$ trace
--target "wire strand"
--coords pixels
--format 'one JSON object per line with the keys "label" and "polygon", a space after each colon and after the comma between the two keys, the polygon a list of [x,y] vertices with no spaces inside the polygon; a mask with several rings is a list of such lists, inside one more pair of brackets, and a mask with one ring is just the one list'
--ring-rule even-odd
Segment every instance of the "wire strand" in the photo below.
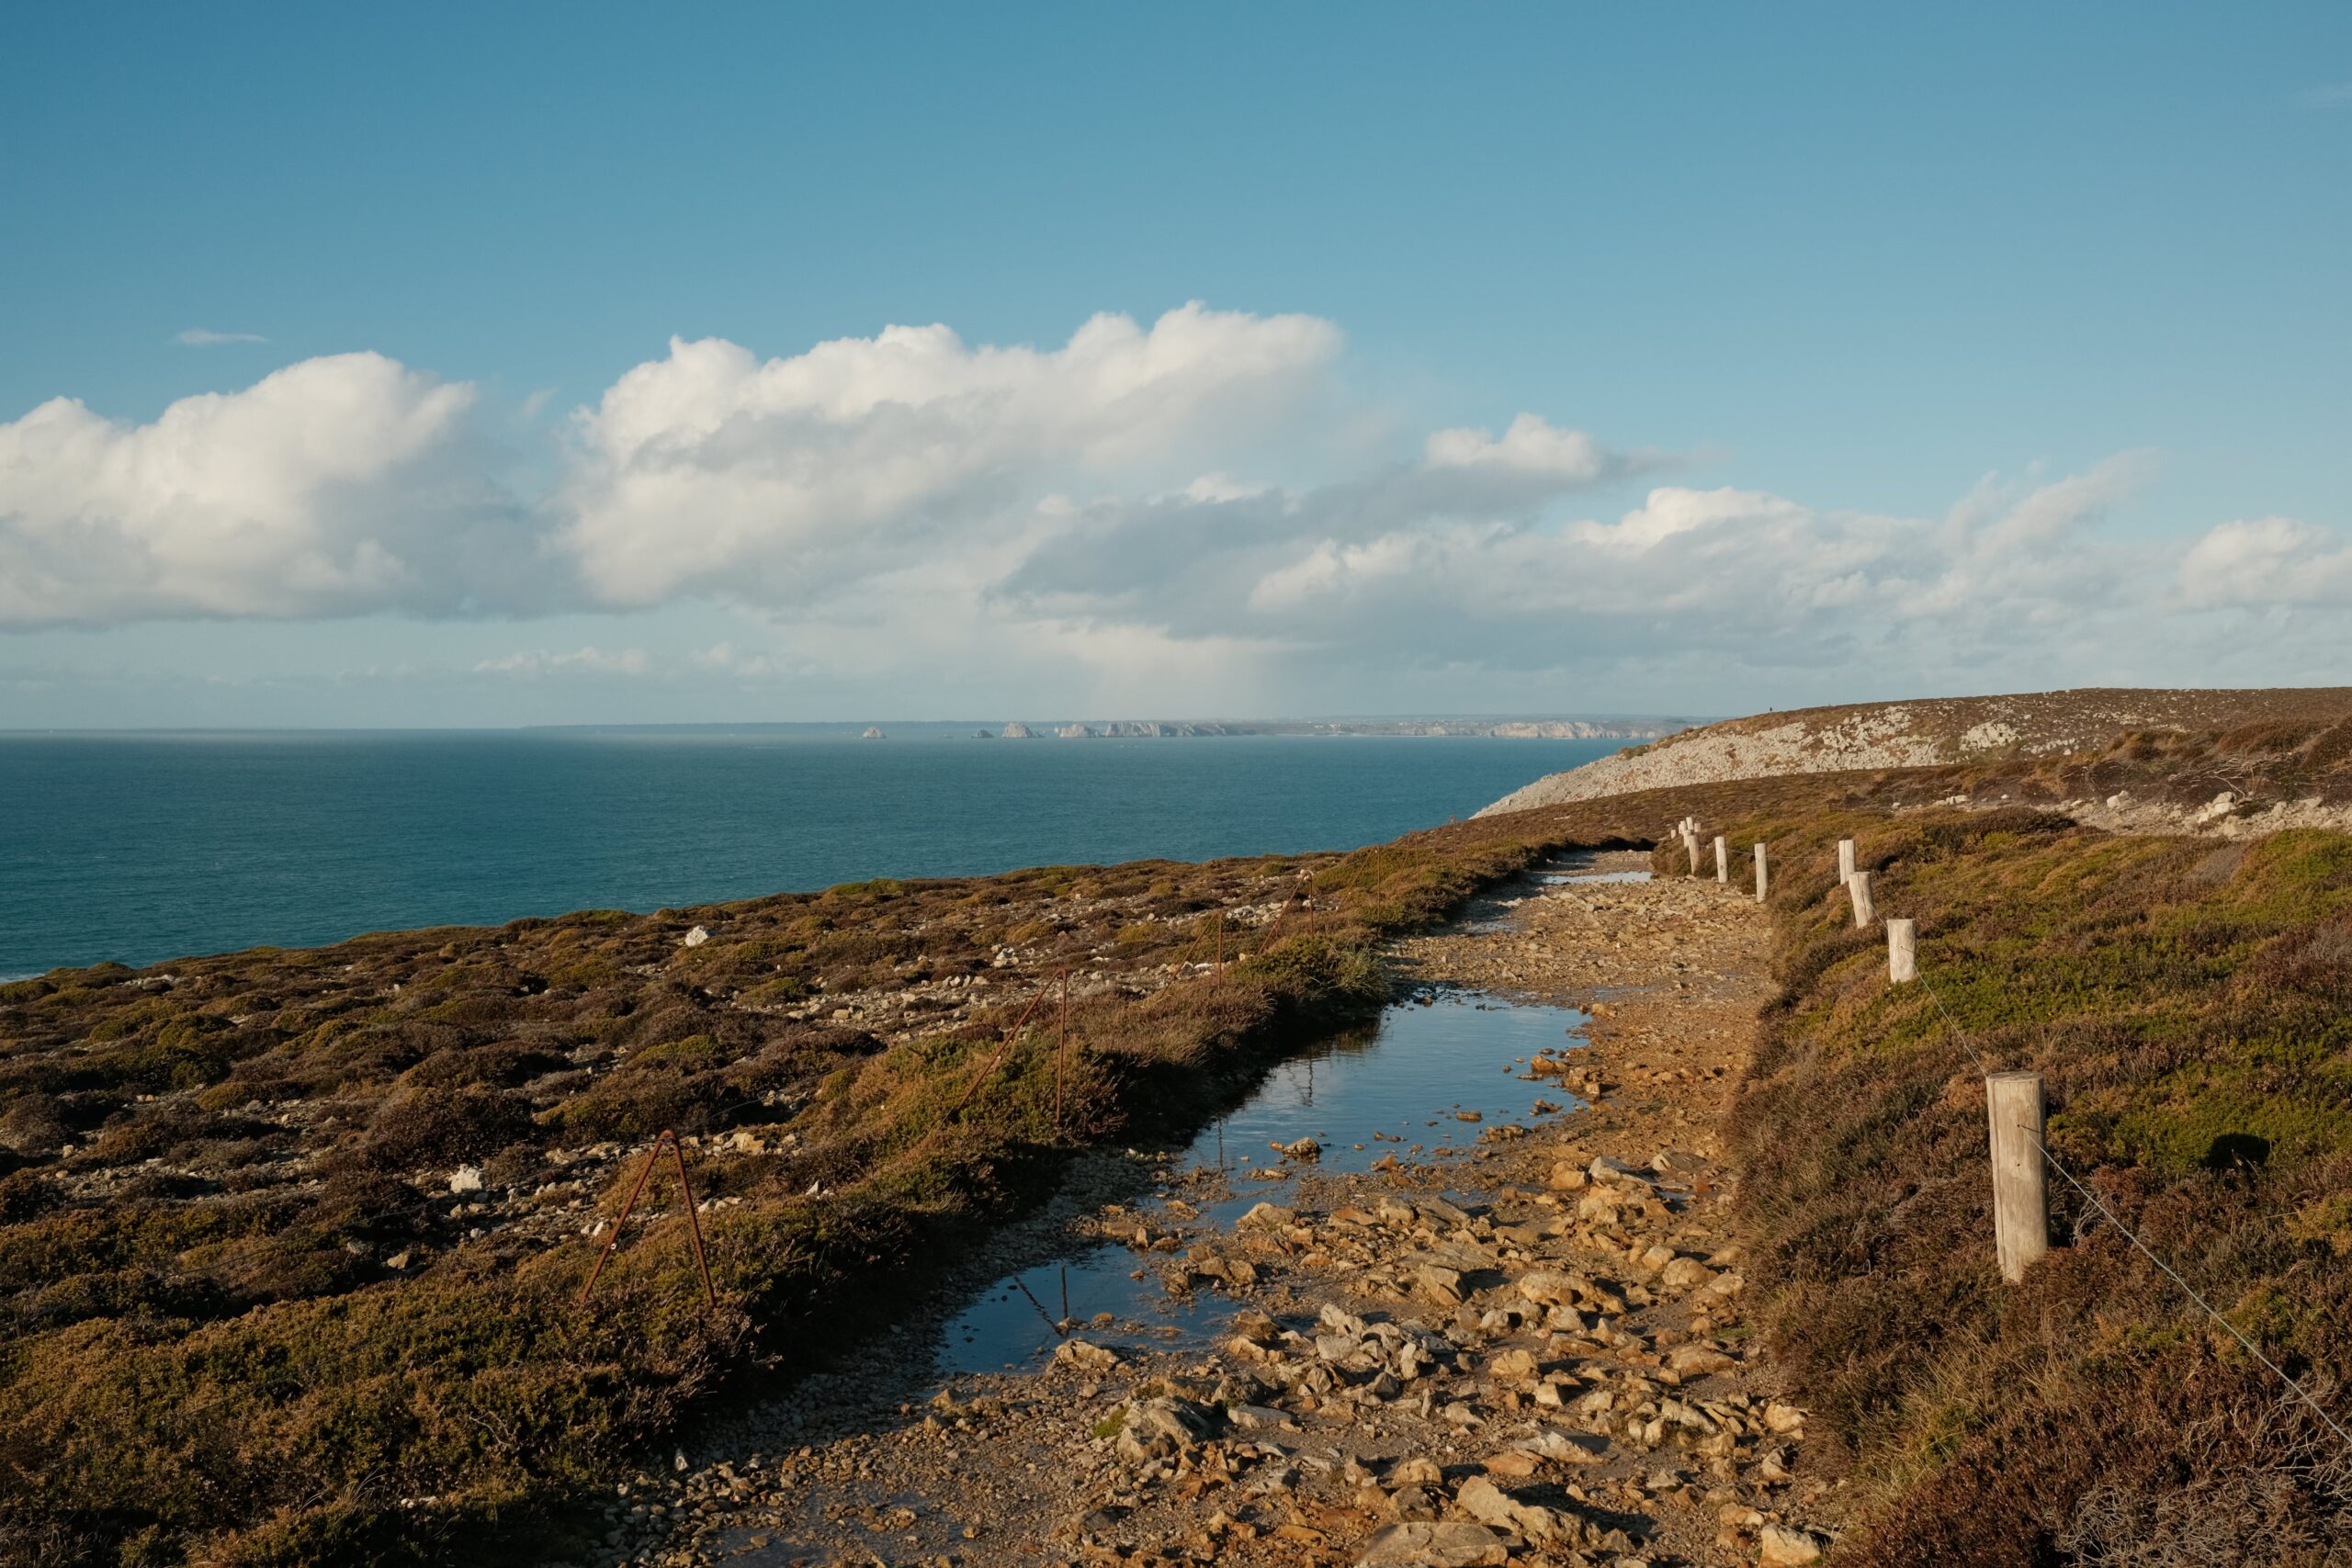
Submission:
{"label": "wire strand", "polygon": [[[2101,1197],[2060,1161],[2036,1130],[2033,1142],[2044,1163],[2069,1185],[2208,1316],[2237,1341],[2253,1358],[2286,1385],[2351,1452],[2352,1433],[2335,1420],[2301,1382],[2279,1367],[2245,1334],[2222,1314],[2174,1268],[2157,1254]],[[1928,979],[1925,965],[1919,965],[1917,976],[1934,1002],[1949,1032],[1968,1053],[1981,1075],[1989,1071],[1984,1056],[1968,1032],[1960,1025],[1939,990]]]}

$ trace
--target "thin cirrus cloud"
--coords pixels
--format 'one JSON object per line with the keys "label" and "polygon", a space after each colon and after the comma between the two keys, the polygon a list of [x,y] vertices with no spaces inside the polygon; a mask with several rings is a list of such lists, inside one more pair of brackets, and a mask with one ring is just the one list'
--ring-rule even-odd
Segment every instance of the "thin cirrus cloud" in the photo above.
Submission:
{"label": "thin cirrus cloud", "polygon": [[[1281,669],[1619,671],[1645,659],[1813,669],[1857,660],[1908,680],[1944,678],[1955,664],[2049,671],[2096,649],[2177,657],[2227,615],[2337,616],[2352,601],[2352,545],[2319,524],[2277,517],[2225,522],[2183,542],[2119,538],[2100,522],[2158,478],[2151,455],[2124,452],[2072,474],[1987,481],[1929,518],[1826,510],[1758,489],[1687,483],[1686,462],[1521,412],[1503,425],[1391,436],[1368,457],[1336,325],[1320,318],[1214,310],[1193,303],[1147,323],[1097,315],[1056,347],[972,345],[945,326],[897,327],[767,359],[726,340],[676,341],[560,423],[552,481],[521,489],[477,390],[364,352],[299,361],[240,390],[181,399],[147,424],[118,422],[60,397],[0,427],[0,628],[196,618],[315,620],[389,612],[421,618],[610,612],[716,602],[775,635],[689,656],[602,647],[522,650],[472,666],[481,679],[664,679],[671,673],[793,682],[967,668],[977,656],[1064,668],[1074,657],[1145,680],[1189,657],[1235,682]],[[1594,508],[1600,491],[1640,483],[1638,502]]]}
{"label": "thin cirrus cloud", "polygon": [[472,667],[475,674],[526,679],[578,675],[638,676],[647,673],[652,663],[645,649],[636,648],[610,650],[588,645],[572,651],[523,650],[479,661]]}
{"label": "thin cirrus cloud", "polygon": [[226,332],[199,327],[190,327],[175,334],[173,341],[182,346],[197,347],[263,344],[270,341],[264,335],[243,332]]}

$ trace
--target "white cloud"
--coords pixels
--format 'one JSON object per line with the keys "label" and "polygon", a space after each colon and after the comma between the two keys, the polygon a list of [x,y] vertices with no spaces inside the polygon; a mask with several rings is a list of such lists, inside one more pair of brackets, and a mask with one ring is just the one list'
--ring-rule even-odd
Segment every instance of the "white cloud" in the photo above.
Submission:
{"label": "white cloud", "polygon": [[199,327],[190,327],[175,334],[173,341],[183,346],[210,346],[265,343],[269,340],[259,334],[242,332],[223,332]]}
{"label": "white cloud", "polygon": [[1752,525],[1767,518],[1787,520],[1802,513],[1796,504],[1765,493],[1726,488],[1704,491],[1678,487],[1653,489],[1643,506],[1628,513],[1612,525],[1586,520],[1570,525],[1566,537],[1577,543],[1591,545],[1612,555],[1629,555],[1650,550],[1678,536],[1717,525]]}
{"label": "white cloud", "polygon": [[303,360],[240,391],[176,400],[152,423],[131,426],[102,418],[74,399],[54,399],[0,428],[0,626],[197,616],[317,617],[392,606],[448,613],[484,592],[512,598],[511,565],[502,556],[520,541],[468,429],[474,389],[436,380],[370,353]]}
{"label": "white cloud", "polygon": [[1516,417],[1499,441],[1479,429],[1448,429],[1430,434],[1425,444],[1425,462],[1430,468],[1492,468],[1536,476],[1573,485],[1590,484],[1604,476],[1612,465],[1612,457],[1596,439],[1584,432],[1555,428],[1537,414],[1523,412]]}
{"label": "white cloud", "polygon": [[572,651],[525,650],[479,661],[473,667],[473,673],[531,679],[565,675],[599,675],[640,676],[649,672],[652,663],[645,649],[635,648],[608,651],[591,645]]}
{"label": "white cloud", "polygon": [[[1390,430],[1368,455],[1329,321],[1184,307],[1149,323],[1097,316],[1057,348],[972,346],[944,327],[893,328],[773,359],[723,341],[684,342],[629,371],[561,428],[544,494],[512,495],[481,429],[516,430],[542,401],[485,413],[475,392],[369,354],[302,361],[241,390],[182,400],[148,424],[117,423],[61,398],[0,427],[0,628],[159,620],[574,615],[519,652],[475,640],[444,672],[562,685],[503,688],[519,702],[582,699],[598,679],[644,689],[1046,690],[1122,707],[1121,694],[1198,694],[1167,711],[1261,710],[1270,689],[1431,692],[1433,681],[1523,682],[1653,679],[1656,671],[1848,672],[1882,688],[2211,677],[2290,645],[2332,660],[2352,598],[2352,545],[2323,526],[2278,517],[2229,522],[2191,541],[2134,540],[2102,525],[2157,477],[2152,455],[2127,451],[2069,474],[1989,477],[1933,517],[1827,510],[1756,488],[1672,483],[1668,460],[1526,412],[1500,429]],[[667,605],[684,629],[647,649],[605,648],[610,612]],[[1641,473],[1654,478],[1638,500],[1596,504],[1597,492]],[[734,618],[729,642],[703,617],[715,602]]]}
{"label": "white cloud", "polygon": [[1354,668],[1589,671],[1644,660],[1712,656],[1728,671],[1854,663],[1872,676],[1944,687],[1954,664],[2038,658],[2046,663],[2109,637],[2114,649],[2147,646],[2152,604],[2165,596],[2159,552],[2104,537],[2097,523],[2147,472],[2145,458],[2129,453],[2075,474],[2020,484],[1985,483],[1939,519],[1826,512],[1761,491],[1659,486],[1615,519],[1548,524],[1541,514],[1477,509],[1430,487],[1428,471],[1393,474],[1385,487],[1411,505],[1366,498],[1364,485],[1213,504],[1168,498],[1113,523],[1083,519],[1046,540],[1007,582],[1015,601],[1035,613],[1149,627],[1170,636],[1258,639]]}
{"label": "white cloud", "polygon": [[577,461],[560,499],[567,518],[556,538],[596,600],[640,606],[690,592],[785,604],[981,530],[1003,531],[1041,491],[1069,479],[1092,485],[1191,470],[1309,396],[1341,343],[1337,329],[1317,318],[1217,312],[1195,304],[1168,312],[1147,330],[1122,315],[1095,316],[1057,350],[967,345],[945,326],[888,328],[874,338],[826,342],[797,356],[763,361],[730,342],[673,340],[668,357],[632,368],[577,419]]}
{"label": "white cloud", "polygon": [[2352,604],[2352,546],[2332,531],[2302,521],[2274,516],[2223,523],[2199,539],[2184,555],[2178,570],[2181,601],[2192,606]]}

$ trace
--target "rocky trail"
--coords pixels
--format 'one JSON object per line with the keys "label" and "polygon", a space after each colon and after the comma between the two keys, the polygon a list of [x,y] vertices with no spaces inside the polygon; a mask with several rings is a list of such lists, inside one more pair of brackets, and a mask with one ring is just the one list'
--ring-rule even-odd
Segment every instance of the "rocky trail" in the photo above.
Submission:
{"label": "rocky trail", "polygon": [[1065,1199],[990,1249],[997,1272],[1110,1238],[1127,1247],[1136,1288],[1186,1305],[1189,1332],[1141,1311],[1062,1321],[1060,1302],[1035,1299],[1036,1328],[1055,1348],[1030,1369],[939,1374],[940,1326],[958,1303],[944,1300],[856,1356],[622,1487],[607,1506],[606,1563],[791,1565],[892,1563],[1645,1564],[1813,1562],[1835,1537],[1842,1490],[1806,1463],[1804,1418],[1746,1339],[1739,1245],[1728,1220],[1737,1176],[1718,1158],[1716,1131],[1767,988],[1768,925],[1752,901],[1708,880],[1636,880],[1646,857],[1601,855],[1487,901],[1449,931],[1400,942],[1392,958],[1422,1006],[1576,1007],[1579,1022],[1496,1079],[1525,1109],[1508,1121],[1432,1093],[1414,1134],[1323,1146],[1307,1138],[1220,1167],[1175,1152],[1111,1156],[1080,1171]]}

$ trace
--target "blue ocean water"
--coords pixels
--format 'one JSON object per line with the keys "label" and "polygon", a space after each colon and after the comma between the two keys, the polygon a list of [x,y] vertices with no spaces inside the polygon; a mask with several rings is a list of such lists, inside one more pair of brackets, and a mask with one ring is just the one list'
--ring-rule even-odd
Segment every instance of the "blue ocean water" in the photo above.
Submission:
{"label": "blue ocean water", "polygon": [[1468,814],[1532,779],[1618,750],[1617,741],[1290,737],[981,741],[965,726],[894,727],[882,741],[821,727],[388,733],[0,734],[0,978],[109,958],[137,964],[259,944],[314,945],[376,929],[481,923],[599,907],[643,910],[888,876],[988,874],[1028,865],[1353,848]]}

